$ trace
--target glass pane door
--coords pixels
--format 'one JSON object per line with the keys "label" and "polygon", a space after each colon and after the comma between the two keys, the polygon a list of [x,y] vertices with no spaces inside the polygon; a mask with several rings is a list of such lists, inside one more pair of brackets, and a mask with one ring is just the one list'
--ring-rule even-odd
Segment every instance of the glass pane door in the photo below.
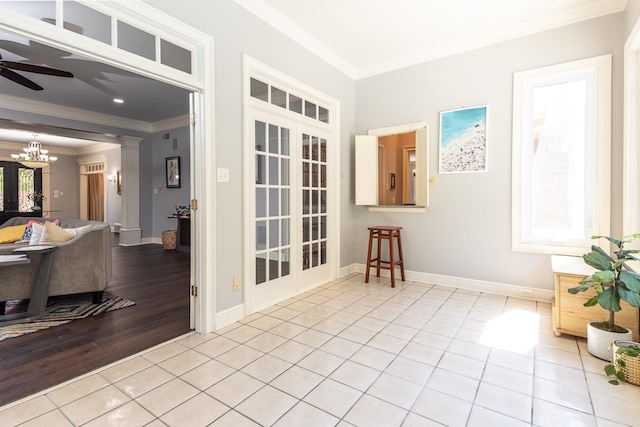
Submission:
{"label": "glass pane door", "polygon": [[290,129],[256,119],[255,124],[255,249],[255,284],[260,285],[289,275],[291,271],[291,217],[290,136]]}
{"label": "glass pane door", "polygon": [[330,244],[329,219],[327,202],[330,198],[330,175],[328,149],[329,139],[326,133],[313,127],[307,127],[282,115],[256,110],[252,111],[249,131],[252,135],[252,146],[245,159],[250,169],[254,169],[254,174],[245,176],[250,181],[251,191],[246,200],[250,206],[246,218],[251,238],[246,241],[250,263],[246,268],[250,289],[247,296],[251,313],[296,295],[304,289],[330,280]]}
{"label": "glass pane door", "polygon": [[20,167],[18,170],[18,211],[25,212],[32,210],[36,201],[40,202],[41,200],[35,192],[35,172],[33,169]]}
{"label": "glass pane door", "polygon": [[302,270],[308,270],[323,265],[327,263],[327,155],[327,139],[303,132],[301,139],[302,149],[302,207],[301,211],[302,219]]}

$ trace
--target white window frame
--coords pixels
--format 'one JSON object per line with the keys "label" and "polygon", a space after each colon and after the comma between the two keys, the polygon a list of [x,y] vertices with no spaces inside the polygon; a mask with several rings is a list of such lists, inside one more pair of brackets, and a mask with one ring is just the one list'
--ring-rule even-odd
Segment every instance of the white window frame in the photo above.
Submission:
{"label": "white window frame", "polygon": [[[611,54],[515,73],[514,74],[513,109],[512,170],[512,247],[514,251],[569,255],[583,255],[592,243],[590,235],[608,235],[610,230],[611,134]],[[532,159],[530,147],[532,142],[530,121],[530,108],[533,88],[564,81],[575,75],[592,76],[587,79],[587,113],[591,120],[587,124],[587,140],[593,141],[592,154],[587,161],[586,169],[595,171],[593,186],[589,197],[591,212],[583,240],[566,241],[562,239],[529,239],[527,230],[530,226],[527,211],[529,181],[527,177],[528,165]]]}

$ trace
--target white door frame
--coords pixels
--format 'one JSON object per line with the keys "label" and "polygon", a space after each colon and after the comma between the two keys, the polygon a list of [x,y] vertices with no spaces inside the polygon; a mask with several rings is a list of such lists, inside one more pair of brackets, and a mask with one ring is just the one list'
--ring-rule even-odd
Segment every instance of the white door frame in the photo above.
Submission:
{"label": "white door frame", "polygon": [[191,256],[196,266],[194,274],[198,290],[195,308],[195,330],[203,334],[215,330],[215,311],[216,287],[215,262],[216,258],[215,239],[215,203],[216,189],[215,168],[203,166],[215,164],[215,132],[213,120],[206,120],[206,117],[215,117],[214,72],[214,38],[142,2],[107,0],[90,4],[106,14],[125,20],[131,25],[158,33],[167,28],[166,39],[174,41],[181,41],[183,45],[192,47],[192,75],[171,68],[105,44],[10,10],[1,9],[0,18],[0,29],[42,43],[163,82],[202,94],[202,117],[197,120],[196,125],[200,129],[202,138],[195,146],[194,156],[197,160],[190,169],[196,186],[193,196],[198,202],[198,212],[192,219],[192,228],[199,237],[192,248]]}
{"label": "white door frame", "polygon": [[[253,126],[251,108],[264,109],[273,114],[290,114],[279,107],[274,107],[264,102],[258,104],[251,98],[250,77],[255,77],[280,86],[285,90],[290,90],[294,93],[307,95],[311,98],[322,102],[330,112],[330,119],[325,131],[331,135],[332,148],[328,153],[328,162],[327,181],[328,188],[333,189],[331,198],[327,200],[329,221],[328,230],[328,238],[331,243],[328,262],[331,267],[330,274],[331,279],[337,278],[340,262],[340,193],[338,189],[340,184],[340,149],[341,145],[340,130],[340,101],[281,72],[244,53],[243,58],[243,181],[243,204],[244,208],[243,221],[243,254],[245,255],[243,263],[243,308],[245,315],[252,313],[261,303],[252,300],[251,292],[254,285],[250,280],[255,262],[249,255],[254,253],[253,245],[255,230],[253,225],[255,212],[251,208],[256,204],[252,197],[252,190],[255,180],[255,162],[251,126]],[[315,284],[301,284],[298,290],[303,291]],[[310,128],[317,127],[319,123],[309,124]],[[301,120],[312,120],[300,115]],[[291,170],[298,165],[291,163]],[[247,229],[247,224],[253,228]]]}
{"label": "white door frame", "polygon": [[638,19],[625,44],[624,51],[624,77],[623,148],[623,235],[640,232],[640,193],[638,189],[638,182],[640,182],[640,125],[638,121],[640,114],[640,19]]}

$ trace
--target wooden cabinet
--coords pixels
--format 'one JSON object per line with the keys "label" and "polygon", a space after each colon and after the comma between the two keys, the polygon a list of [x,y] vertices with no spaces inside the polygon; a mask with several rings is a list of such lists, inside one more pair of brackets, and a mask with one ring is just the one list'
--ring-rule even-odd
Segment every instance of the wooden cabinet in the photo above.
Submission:
{"label": "wooden cabinet", "polygon": [[[584,307],[584,303],[596,294],[594,289],[575,294],[569,294],[568,289],[577,286],[582,279],[592,274],[594,270],[583,262],[582,257],[552,256],[552,268],[555,278],[555,296],[552,303],[553,329],[557,336],[563,333],[582,337],[586,337],[587,323],[591,321],[603,321],[608,319],[608,312],[598,305],[593,307]],[[615,323],[633,330],[633,341],[638,341],[639,323],[639,313],[638,308],[632,307],[625,302],[621,301],[622,311],[615,313]]]}

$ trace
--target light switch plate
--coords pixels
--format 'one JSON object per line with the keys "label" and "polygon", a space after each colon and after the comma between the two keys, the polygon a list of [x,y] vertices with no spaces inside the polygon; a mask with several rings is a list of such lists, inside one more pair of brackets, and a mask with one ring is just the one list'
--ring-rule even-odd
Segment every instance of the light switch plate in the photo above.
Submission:
{"label": "light switch plate", "polygon": [[225,168],[218,168],[217,171],[217,181],[220,182],[229,182],[229,169]]}

